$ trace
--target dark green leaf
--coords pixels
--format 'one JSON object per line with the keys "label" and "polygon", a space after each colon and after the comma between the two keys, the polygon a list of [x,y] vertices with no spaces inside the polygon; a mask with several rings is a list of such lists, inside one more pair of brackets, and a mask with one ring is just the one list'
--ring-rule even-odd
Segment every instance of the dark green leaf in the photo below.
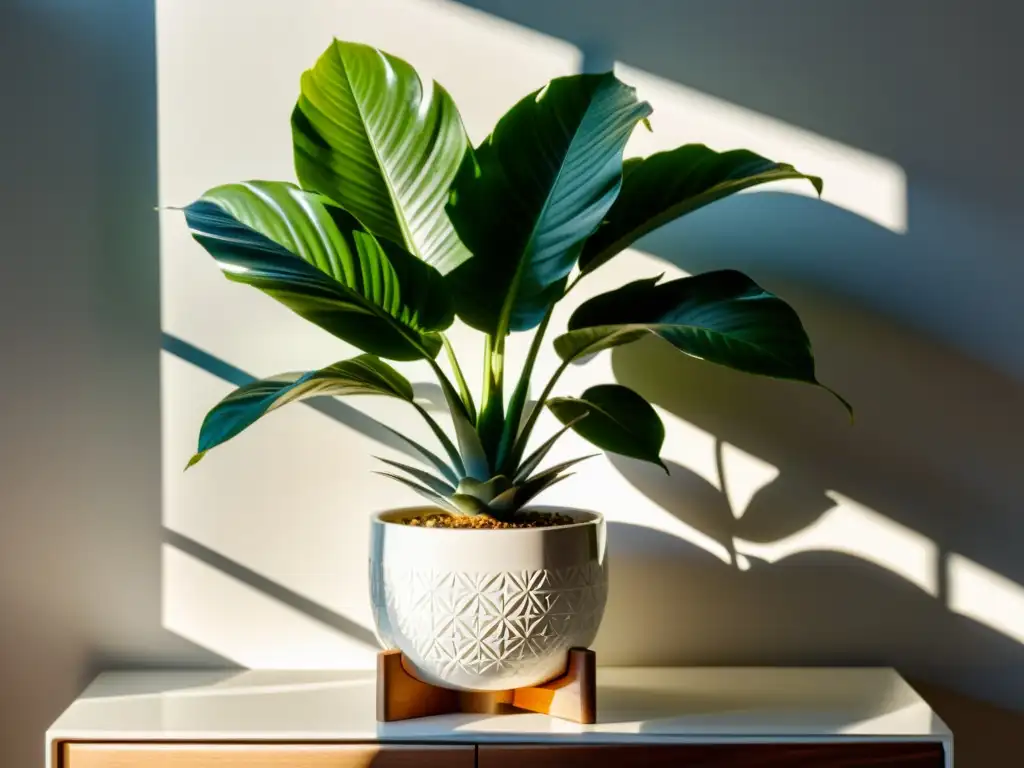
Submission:
{"label": "dark green leaf", "polygon": [[445,432],[441,427],[420,404],[414,401],[412,405],[422,416],[448,455],[455,473],[458,478],[465,477],[467,473],[465,464],[459,450],[455,446]]}
{"label": "dark green leaf", "polygon": [[569,468],[581,462],[595,457],[600,454],[591,454],[565,461],[551,467],[549,467],[531,476],[528,480],[537,480],[554,475],[560,474]]}
{"label": "dark green leaf", "polygon": [[651,112],[649,104],[636,100],[635,91],[610,74],[561,77],[520,101],[498,123],[493,132],[474,153],[467,154],[454,181],[448,211],[460,237],[474,255],[448,276],[459,316],[471,326],[494,336],[536,327],[548,306],[563,294],[565,280],[577,260],[583,241],[598,227],[615,198],[621,185],[622,149],[637,122]]}
{"label": "dark green leaf", "polygon": [[580,398],[553,398],[545,404],[563,424],[572,425],[573,430],[596,446],[604,450],[653,463],[668,471],[659,457],[665,434],[663,424],[653,407],[641,396],[629,388],[615,384],[590,386]]}
{"label": "dark green leaf", "polygon": [[430,502],[447,511],[460,514],[459,508],[452,504],[450,500],[432,490],[409,479],[392,473],[378,471],[374,473],[400,483],[411,489]]}
{"label": "dark green leaf", "polygon": [[360,349],[391,359],[410,360],[436,356],[442,346],[438,332],[448,327],[455,316],[440,273],[387,240],[379,240],[365,230],[353,216],[320,196],[281,182],[247,182],[216,187],[184,210],[194,238],[208,250],[229,279],[259,288],[300,315]]}
{"label": "dark green leaf", "polygon": [[[748,373],[821,385],[815,377],[814,360],[809,339],[796,313],[789,305],[737,271],[723,270],[670,281],[659,285],[658,278],[638,280],[613,291],[599,295],[582,304],[569,319],[569,331],[555,339],[555,350],[564,361],[575,360],[608,348],[631,342],[650,333],[659,336],[684,353]],[[833,392],[836,397],[850,410],[846,401]]]}
{"label": "dark green leaf", "polygon": [[375,457],[380,461],[406,473],[435,492],[444,496],[450,496],[455,492],[455,488],[436,476],[419,468],[408,465],[381,457]]}
{"label": "dark green leaf", "polygon": [[511,482],[505,475],[498,475],[486,481],[480,481],[469,478],[463,479],[459,484],[457,491],[459,495],[471,496],[486,504],[488,504],[497,496],[511,487]]}
{"label": "dark green leaf", "polygon": [[408,381],[387,364],[372,355],[364,354],[352,359],[339,362],[329,367],[304,373],[288,373],[252,382],[235,390],[222,400],[207,414],[200,431],[198,451],[189,462],[189,468],[199,461],[208,451],[234,437],[268,413],[286,404],[317,396],[342,396],[364,394],[376,394],[389,396],[413,402],[413,390]]}
{"label": "dark green leaf", "polygon": [[[550,438],[540,445],[537,449],[521,462],[517,469],[514,481],[518,482],[525,479],[531,475],[559,438],[570,428],[576,423],[574,422],[564,426]],[[517,446],[517,454],[521,456],[525,445]],[[585,417],[585,414],[578,417],[581,419]],[[523,436],[519,438],[522,440]]]}
{"label": "dark green leaf", "polygon": [[746,150],[734,150],[720,153],[700,144],[692,144],[652,155],[640,161],[633,159],[627,161],[627,170],[619,196],[605,217],[605,221],[587,241],[579,260],[581,273],[589,273],[648,233],[668,222],[715,201],[756,185],[787,179],[808,179],[820,195],[822,188],[822,179],[801,173],[789,165],[774,162]]}
{"label": "dark green leaf", "polygon": [[470,516],[484,514],[489,514],[491,510],[487,504],[474,496],[467,494],[462,494],[456,493],[449,499],[458,513]]}
{"label": "dark green leaf", "polygon": [[291,119],[297,176],[303,187],[323,193],[340,204],[376,235],[404,245],[406,249],[445,274],[470,256],[460,242],[444,210],[451,182],[469,145],[459,113],[449,94],[437,83],[423,82],[409,63],[365,45],[335,40],[313,67],[302,76],[301,93]]}
{"label": "dark green leaf", "polygon": [[447,381],[442,380],[441,385],[450,413],[458,442],[462,465],[457,469],[465,476],[478,480],[489,478],[491,474],[489,461],[479,435],[474,424],[470,420],[457,392],[453,389]]}
{"label": "dark green leaf", "polygon": [[520,509],[540,493],[558,482],[571,476],[571,474],[543,473],[511,488],[494,498],[489,505],[491,510],[506,515],[514,512]]}
{"label": "dark green leaf", "polygon": [[405,434],[386,425],[382,425],[390,433],[403,441],[437,469],[448,482],[454,485],[459,482],[460,477],[453,469],[450,465],[430,450],[410,438]]}

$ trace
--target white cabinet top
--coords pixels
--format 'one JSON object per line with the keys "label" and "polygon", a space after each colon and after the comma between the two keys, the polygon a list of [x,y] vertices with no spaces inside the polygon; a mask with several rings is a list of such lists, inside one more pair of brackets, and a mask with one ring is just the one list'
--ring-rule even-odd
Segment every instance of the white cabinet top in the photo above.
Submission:
{"label": "white cabinet top", "polygon": [[684,742],[887,740],[927,740],[951,743],[951,732],[923,699],[892,669],[766,668],[598,668],[598,723],[584,726],[537,714],[493,715],[452,715],[382,724],[375,721],[375,673],[367,671],[113,672],[100,675],[51,727],[48,739],[192,741],[379,741],[635,743]]}

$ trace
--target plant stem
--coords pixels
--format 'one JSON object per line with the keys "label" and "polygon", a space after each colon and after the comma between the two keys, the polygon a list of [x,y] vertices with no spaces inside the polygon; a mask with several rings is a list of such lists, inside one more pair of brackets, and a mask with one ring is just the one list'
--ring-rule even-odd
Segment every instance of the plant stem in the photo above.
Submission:
{"label": "plant stem", "polygon": [[548,309],[536,331],[516,387],[511,397],[496,458],[496,471],[511,476],[516,467],[508,466],[518,434],[523,412],[527,401],[532,373],[544,335],[553,313],[553,303]]}
{"label": "plant stem", "polygon": [[442,333],[440,336],[459,389],[461,399],[466,409],[469,420],[475,422],[477,418],[476,407],[470,390],[465,379],[463,372],[452,347],[446,335]]}
{"label": "plant stem", "polygon": [[505,342],[505,336],[497,337],[488,335],[485,344],[484,367],[484,381],[481,408],[477,424],[477,430],[492,469],[496,468],[495,460],[504,422],[504,404],[503,377]]}
{"label": "plant stem", "polygon": [[537,419],[560,376],[569,365],[569,361],[565,360],[559,365],[542,391],[534,408],[531,412],[516,441],[510,461],[513,466],[518,466],[523,454]]}
{"label": "plant stem", "polygon": [[585,274],[581,272],[576,275],[576,276],[563,292],[562,297],[563,298],[581,281]]}
{"label": "plant stem", "polygon": [[486,411],[489,405],[492,395],[493,384],[491,376],[491,369],[490,364],[493,346],[493,337],[487,333],[484,342],[483,367],[481,402],[481,408],[476,421],[477,428],[480,427]]}

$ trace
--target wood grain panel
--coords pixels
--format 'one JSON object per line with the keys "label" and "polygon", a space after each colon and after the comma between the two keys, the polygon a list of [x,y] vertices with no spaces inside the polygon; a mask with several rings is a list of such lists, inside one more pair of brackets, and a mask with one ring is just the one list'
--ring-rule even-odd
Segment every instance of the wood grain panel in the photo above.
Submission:
{"label": "wood grain panel", "polygon": [[623,768],[944,768],[943,745],[936,743],[877,743],[824,744],[664,745],[603,745],[581,746],[531,745],[516,746],[484,745],[479,746],[477,768]]}
{"label": "wood grain panel", "polygon": [[347,744],[343,745],[283,744],[176,744],[172,743],[122,744],[70,743],[64,745],[61,768],[475,768],[475,749],[472,745],[454,746]]}

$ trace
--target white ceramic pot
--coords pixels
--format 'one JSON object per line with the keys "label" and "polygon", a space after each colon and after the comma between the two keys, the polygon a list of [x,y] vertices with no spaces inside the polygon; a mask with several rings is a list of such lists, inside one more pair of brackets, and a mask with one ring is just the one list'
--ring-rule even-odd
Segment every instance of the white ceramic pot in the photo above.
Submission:
{"label": "white ceramic pot", "polygon": [[420,508],[379,513],[373,517],[371,539],[371,591],[378,636],[385,647],[401,649],[413,673],[426,682],[461,690],[501,690],[541,684],[564,672],[570,647],[588,647],[595,638],[605,607],[607,593],[606,532],[603,516],[591,512],[557,509],[577,520],[576,524],[545,528],[493,530],[428,528],[394,522],[428,511]]}

